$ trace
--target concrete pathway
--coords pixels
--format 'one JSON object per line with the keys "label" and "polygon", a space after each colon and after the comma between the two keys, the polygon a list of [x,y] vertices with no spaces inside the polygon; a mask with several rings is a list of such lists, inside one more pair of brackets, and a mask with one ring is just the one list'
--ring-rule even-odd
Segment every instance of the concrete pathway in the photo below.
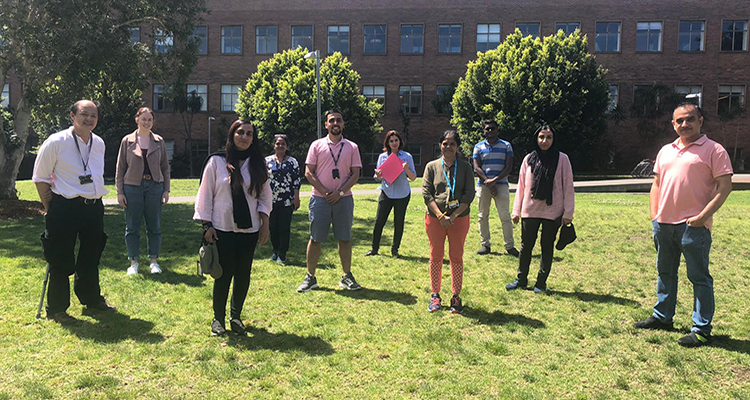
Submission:
{"label": "concrete pathway", "polygon": [[[580,181],[574,183],[576,193],[592,192],[607,193],[639,192],[641,193],[649,191],[654,178],[638,178],[634,179],[624,179],[602,180]],[[750,190],[750,174],[735,174],[732,179],[734,190]],[[195,196],[170,197],[170,202],[179,203],[194,203]],[[354,196],[379,194],[379,190],[373,189],[355,190],[353,192]],[[103,204],[108,205],[118,204],[116,199],[105,199]],[[300,197],[310,197],[312,192],[301,192]],[[421,188],[413,188],[411,193],[416,194],[421,193]],[[510,184],[510,191],[515,192],[517,184]]]}

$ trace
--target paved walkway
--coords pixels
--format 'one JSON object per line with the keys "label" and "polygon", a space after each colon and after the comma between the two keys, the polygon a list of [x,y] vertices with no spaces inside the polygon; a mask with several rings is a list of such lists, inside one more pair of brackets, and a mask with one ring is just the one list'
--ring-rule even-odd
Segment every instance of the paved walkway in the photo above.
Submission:
{"label": "paved walkway", "polygon": [[[629,179],[595,180],[574,182],[574,185],[576,193],[592,192],[609,193],[621,193],[625,192],[638,193],[648,192],[653,180],[652,178],[645,178],[641,179]],[[732,177],[734,190],[750,190],[750,174],[737,174]],[[169,202],[182,203],[193,203],[195,199],[194,196],[171,197]],[[364,190],[353,190],[353,195],[370,195],[380,193],[375,189],[368,189]],[[103,204],[108,205],[117,204],[116,199],[105,199]],[[300,197],[310,197],[312,192],[301,192]],[[411,192],[416,194],[421,193],[421,188],[413,188]],[[515,192],[517,184],[510,184],[510,191]]]}

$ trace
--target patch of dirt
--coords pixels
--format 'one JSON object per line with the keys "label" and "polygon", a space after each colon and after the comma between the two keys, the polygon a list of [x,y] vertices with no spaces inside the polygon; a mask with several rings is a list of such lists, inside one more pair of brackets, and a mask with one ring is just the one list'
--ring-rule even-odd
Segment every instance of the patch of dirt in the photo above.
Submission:
{"label": "patch of dirt", "polygon": [[0,220],[18,220],[37,217],[44,215],[44,209],[42,203],[38,201],[14,200],[0,200]]}

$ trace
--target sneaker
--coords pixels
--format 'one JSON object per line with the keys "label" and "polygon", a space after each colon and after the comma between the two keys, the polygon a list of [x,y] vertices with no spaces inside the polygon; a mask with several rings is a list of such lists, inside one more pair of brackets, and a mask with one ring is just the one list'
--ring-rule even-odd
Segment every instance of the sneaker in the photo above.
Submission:
{"label": "sneaker", "polygon": [[150,270],[151,274],[161,274],[162,272],[162,270],[157,262],[154,262],[150,263]]}
{"label": "sneaker", "polygon": [[116,308],[107,303],[106,300],[101,299],[101,301],[92,305],[86,305],[86,309],[90,311],[91,310],[93,310],[103,312],[115,312]]}
{"label": "sneaker", "polygon": [[278,259],[278,257],[276,253],[273,253],[271,257],[270,258],[271,261],[277,261]]}
{"label": "sneaker", "polygon": [[308,273],[304,279],[302,283],[297,289],[297,291],[301,293],[304,292],[309,292],[310,290],[317,289],[318,287],[317,280],[315,276],[311,275]]}
{"label": "sneaker", "polygon": [[242,322],[239,318],[234,318],[230,319],[230,327],[231,331],[237,335],[244,336],[246,335],[246,328]]}
{"label": "sneaker", "polygon": [[510,291],[521,288],[519,289],[526,289],[527,285],[526,281],[522,283],[517,279],[505,286],[506,290]]}
{"label": "sneaker", "polygon": [[137,263],[131,263],[130,267],[128,267],[126,275],[137,275],[138,273],[139,264]]}
{"label": "sneaker", "polygon": [[79,320],[71,316],[64,311],[60,312],[54,313],[47,313],[47,319],[51,320],[62,325],[69,325],[74,324],[80,322]]}
{"label": "sneaker", "polygon": [[536,294],[542,294],[547,292],[547,288],[546,285],[542,287],[537,286],[535,285],[533,289],[533,292]]}
{"label": "sneaker", "polygon": [[402,257],[400,255],[398,249],[392,249],[391,251],[392,257],[399,259]]}
{"label": "sneaker", "polygon": [[440,296],[436,293],[431,294],[430,302],[428,308],[428,312],[433,312],[438,311],[442,309]]}
{"label": "sneaker", "polygon": [[214,336],[222,336],[226,333],[226,329],[225,328],[224,323],[220,322],[215,317],[212,321],[211,326],[211,335]]}
{"label": "sneaker", "polygon": [[662,330],[671,331],[673,328],[673,322],[663,322],[658,319],[651,314],[647,319],[634,323],[633,327],[640,329],[647,329]]}
{"label": "sneaker", "polygon": [[705,335],[701,333],[695,332],[691,332],[690,334],[683,337],[678,340],[678,344],[684,347],[698,347],[703,346],[709,344],[710,340],[710,335]]}
{"label": "sneaker", "polygon": [[363,255],[367,256],[371,256],[378,255],[378,250],[372,249],[370,249]]}
{"label": "sneaker", "polygon": [[340,287],[349,290],[359,290],[363,288],[356,282],[356,281],[351,272],[350,272],[345,275],[343,275],[341,280],[339,284]]}
{"label": "sneaker", "polygon": [[511,248],[511,249],[506,250],[507,254],[508,254],[515,257],[519,257],[520,255],[519,251],[515,248]]}
{"label": "sneaker", "polygon": [[491,252],[491,248],[488,244],[487,246],[482,245],[477,251],[476,253],[479,255],[485,255],[490,253]]}
{"label": "sneaker", "polygon": [[281,256],[277,256],[276,261],[277,262],[283,264],[285,264],[287,260],[285,259],[287,258],[282,258]]}
{"label": "sneaker", "polygon": [[450,312],[456,314],[461,314],[463,311],[463,307],[462,302],[460,297],[456,295],[453,295],[450,301]]}

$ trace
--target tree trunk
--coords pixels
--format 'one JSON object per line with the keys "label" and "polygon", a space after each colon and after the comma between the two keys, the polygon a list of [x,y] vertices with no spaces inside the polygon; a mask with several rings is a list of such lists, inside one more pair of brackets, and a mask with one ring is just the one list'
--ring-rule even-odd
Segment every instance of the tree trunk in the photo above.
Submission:
{"label": "tree trunk", "polygon": [[10,145],[5,141],[0,139],[0,200],[18,199],[15,187],[16,178],[24,155],[30,120],[30,112],[23,98],[18,103],[14,118],[14,129],[20,141],[18,145]]}

